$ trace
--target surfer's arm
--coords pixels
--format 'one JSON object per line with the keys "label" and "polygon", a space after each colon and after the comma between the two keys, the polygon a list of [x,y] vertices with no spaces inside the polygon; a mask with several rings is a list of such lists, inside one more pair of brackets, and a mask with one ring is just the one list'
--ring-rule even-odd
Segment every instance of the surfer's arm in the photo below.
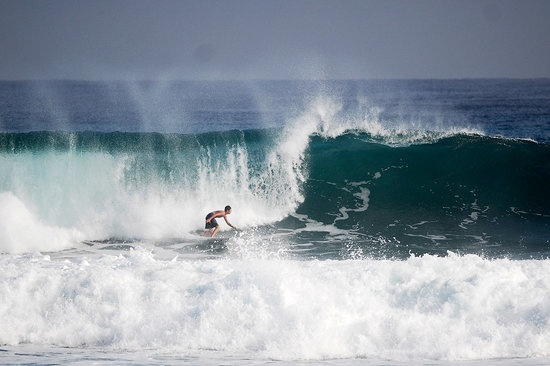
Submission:
{"label": "surfer's arm", "polygon": [[223,216],[225,221],[227,224],[228,225],[233,228],[233,229],[238,231],[239,230],[228,221],[226,216],[225,215]]}

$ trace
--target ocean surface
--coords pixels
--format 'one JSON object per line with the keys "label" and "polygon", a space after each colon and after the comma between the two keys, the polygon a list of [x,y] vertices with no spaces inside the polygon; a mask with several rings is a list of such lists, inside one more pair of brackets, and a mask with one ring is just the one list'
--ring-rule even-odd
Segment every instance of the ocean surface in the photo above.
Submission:
{"label": "ocean surface", "polygon": [[[450,365],[545,365],[550,363],[550,79],[533,80],[391,80],[206,82],[120,82],[40,81],[0,82],[0,364],[161,364]],[[240,230],[235,232],[219,218],[221,229],[214,239],[202,237],[205,215],[226,205],[234,209],[228,220]]]}

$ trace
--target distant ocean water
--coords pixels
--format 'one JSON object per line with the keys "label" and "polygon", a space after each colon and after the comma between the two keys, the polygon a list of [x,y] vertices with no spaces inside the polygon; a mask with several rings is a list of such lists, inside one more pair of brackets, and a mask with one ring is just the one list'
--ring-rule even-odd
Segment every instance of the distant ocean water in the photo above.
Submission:
{"label": "distant ocean water", "polygon": [[[550,80],[284,81],[226,82],[82,82],[72,81],[0,82],[0,363],[166,363],[195,364],[293,362],[341,364],[457,364],[461,362],[504,364],[545,364],[550,358]],[[217,239],[201,238],[205,214],[229,204],[234,208],[229,220],[242,231],[232,232],[224,223]]]}

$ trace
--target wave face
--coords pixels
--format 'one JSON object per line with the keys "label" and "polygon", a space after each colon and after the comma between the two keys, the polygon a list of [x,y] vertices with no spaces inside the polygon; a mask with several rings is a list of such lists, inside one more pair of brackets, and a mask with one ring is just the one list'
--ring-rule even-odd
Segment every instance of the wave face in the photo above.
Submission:
{"label": "wave face", "polygon": [[550,231],[550,194],[547,183],[550,178],[550,146],[527,141],[511,140],[474,135],[457,135],[440,139],[432,143],[395,148],[372,142],[371,135],[351,133],[331,139],[313,137],[309,150],[310,178],[305,185],[305,200],[298,211],[315,220],[371,238],[373,244],[378,242],[392,248],[386,253],[393,256],[397,247],[405,257],[410,249],[414,253],[444,254],[446,250],[494,254],[549,253],[548,235]]}
{"label": "wave face", "polygon": [[550,229],[550,193],[545,185],[550,179],[550,146],[528,141],[459,134],[437,139],[432,135],[422,144],[395,146],[379,143],[383,136],[355,130],[344,130],[329,134],[316,119],[309,129],[301,118],[293,128],[266,130],[235,131],[189,135],[141,133],[45,132],[0,135],[2,182],[2,250],[10,252],[44,249],[44,236],[51,238],[48,250],[74,246],[74,242],[112,238],[139,239],[157,239],[186,236],[202,227],[204,214],[210,209],[231,204],[237,212],[235,224],[244,227],[259,227],[261,231],[290,232],[288,240],[293,244],[316,243],[308,254],[335,257],[362,255],[406,258],[410,254],[446,254],[448,250],[489,255],[548,256],[548,233]]}

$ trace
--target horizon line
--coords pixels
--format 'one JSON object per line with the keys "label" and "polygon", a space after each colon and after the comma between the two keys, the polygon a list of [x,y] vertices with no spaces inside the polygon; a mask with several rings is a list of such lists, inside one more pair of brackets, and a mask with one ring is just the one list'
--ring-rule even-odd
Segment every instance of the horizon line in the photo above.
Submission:
{"label": "horizon line", "polygon": [[328,82],[351,81],[457,81],[480,80],[503,80],[518,81],[525,80],[550,80],[550,76],[543,76],[539,77],[444,77],[435,77],[385,78],[271,78],[229,79],[198,79],[176,78],[171,79],[163,78],[153,79],[155,78],[131,79],[103,79],[69,78],[37,78],[21,79],[17,78],[11,79],[0,79],[0,82],[122,82],[214,82]]}

